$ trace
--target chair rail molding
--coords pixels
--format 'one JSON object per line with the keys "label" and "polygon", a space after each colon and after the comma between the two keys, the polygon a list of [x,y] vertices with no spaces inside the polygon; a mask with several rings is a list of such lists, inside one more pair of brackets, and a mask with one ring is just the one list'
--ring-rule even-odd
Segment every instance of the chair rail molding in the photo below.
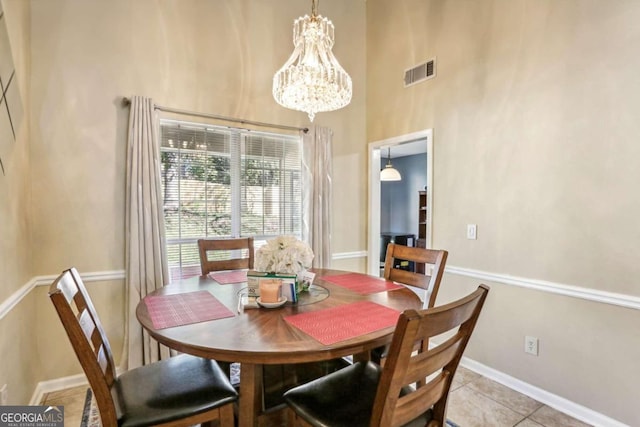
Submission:
{"label": "chair rail molding", "polygon": [[535,279],[526,278],[504,274],[494,273],[478,270],[454,266],[446,266],[445,273],[469,277],[477,279],[530,289],[577,298],[602,303],[638,310],[640,310],[640,297],[632,295],[623,294],[576,286]]}
{"label": "chair rail molding", "polygon": [[[32,291],[36,286],[49,286],[59,275],[45,275],[34,277],[8,297],[7,299],[0,304],[0,320],[2,319]],[[87,282],[93,282],[117,280],[125,280],[125,270],[114,270],[109,271],[89,272],[81,274],[82,279]]]}
{"label": "chair rail molding", "polygon": [[[610,292],[540,280],[483,271],[455,266],[447,266],[444,273],[470,277],[477,279],[546,292],[608,304],[633,309],[640,310],[640,297],[636,296]],[[0,304],[0,320],[4,318],[13,308],[37,286],[49,286],[58,275],[44,275],[34,277],[17,290]],[[87,272],[80,275],[87,282],[92,282],[118,280],[125,280],[125,270],[112,270],[110,271]],[[368,251],[360,251],[332,253],[332,260],[350,259],[367,257]]]}
{"label": "chair rail molding", "polygon": [[365,249],[361,251],[345,252],[337,253],[333,253],[332,256],[332,260],[350,259],[367,257],[368,253]]}
{"label": "chair rail molding", "polygon": [[26,297],[36,285],[36,281],[34,277],[8,297],[7,299],[0,304],[0,320],[4,318],[24,297]]}

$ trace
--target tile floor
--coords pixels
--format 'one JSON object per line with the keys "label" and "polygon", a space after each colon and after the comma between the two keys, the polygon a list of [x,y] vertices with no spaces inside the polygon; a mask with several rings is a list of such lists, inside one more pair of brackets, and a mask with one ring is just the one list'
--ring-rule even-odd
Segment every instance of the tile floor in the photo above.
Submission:
{"label": "tile floor", "polygon": [[452,385],[446,417],[461,427],[584,427],[590,426],[531,398],[464,368],[459,367]]}
{"label": "tile floor", "polygon": [[45,394],[41,403],[42,405],[55,406],[64,405],[65,427],[79,427],[81,422],[83,409],[85,402],[87,387],[89,386],[85,385],[83,386],[75,387],[54,392]]}
{"label": "tile floor", "polygon": [[[588,427],[589,425],[581,422],[515,391],[464,368],[460,367],[454,379],[449,399],[448,418],[461,427]],[[65,405],[65,427],[76,427],[80,426],[86,391],[86,385],[50,393],[44,396],[42,404],[51,405]]]}

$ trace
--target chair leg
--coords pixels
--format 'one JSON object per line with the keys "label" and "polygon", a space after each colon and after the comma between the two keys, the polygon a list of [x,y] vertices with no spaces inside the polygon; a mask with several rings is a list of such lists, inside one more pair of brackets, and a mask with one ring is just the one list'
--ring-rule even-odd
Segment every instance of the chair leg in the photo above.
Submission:
{"label": "chair leg", "polygon": [[292,409],[288,408],[287,407],[288,415],[288,427],[313,427],[313,426],[302,418],[298,417],[296,413]]}
{"label": "chair leg", "polygon": [[291,427],[295,427],[298,425],[296,421],[297,421],[297,417],[295,412],[290,408],[287,408],[288,422],[288,426]]}
{"label": "chair leg", "polygon": [[219,408],[220,427],[234,427],[235,424],[234,419],[234,411],[233,404],[228,404]]}

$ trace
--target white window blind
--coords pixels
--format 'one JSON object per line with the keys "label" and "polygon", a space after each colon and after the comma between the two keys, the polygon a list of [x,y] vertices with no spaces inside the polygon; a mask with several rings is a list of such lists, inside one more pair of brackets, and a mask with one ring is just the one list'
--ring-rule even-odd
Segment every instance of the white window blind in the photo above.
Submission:
{"label": "white window blind", "polygon": [[248,236],[254,236],[258,247],[262,240],[284,234],[300,236],[302,216],[301,173],[301,138],[297,136],[259,132],[191,123],[163,120],[160,124],[161,144],[162,184],[169,268],[173,279],[200,274],[197,240],[201,238]]}

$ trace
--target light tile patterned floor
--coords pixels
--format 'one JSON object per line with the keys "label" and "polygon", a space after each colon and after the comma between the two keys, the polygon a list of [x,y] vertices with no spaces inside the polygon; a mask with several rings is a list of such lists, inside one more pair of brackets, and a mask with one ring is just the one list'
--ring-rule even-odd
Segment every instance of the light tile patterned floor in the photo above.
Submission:
{"label": "light tile patterned floor", "polygon": [[459,367],[453,382],[448,407],[447,418],[462,427],[588,427],[589,425],[570,417],[531,398],[464,368]]}
{"label": "light tile patterned floor", "polygon": [[[460,367],[454,379],[450,396],[447,417],[461,427],[588,427],[589,425],[579,421],[524,395],[466,369]],[[65,427],[79,427],[86,394],[86,385],[47,394],[41,404],[65,406]]]}

